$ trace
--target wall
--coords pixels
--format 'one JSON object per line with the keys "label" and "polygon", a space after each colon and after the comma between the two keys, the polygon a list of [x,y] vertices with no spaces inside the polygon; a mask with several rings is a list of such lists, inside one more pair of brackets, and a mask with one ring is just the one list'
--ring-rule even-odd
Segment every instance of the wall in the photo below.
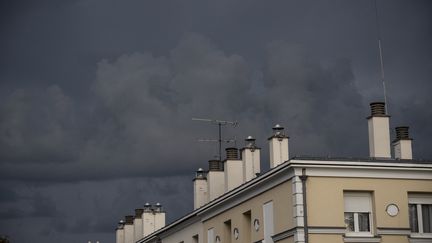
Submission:
{"label": "wall", "polygon": [[[360,178],[341,178],[319,177],[309,177],[307,183],[308,224],[312,227],[345,227],[344,220],[344,204],[343,191],[368,191],[372,192],[372,200],[373,220],[374,228],[388,228],[405,229],[409,228],[408,201],[408,192],[428,192],[432,193],[432,180],[386,179]],[[310,243],[333,243],[342,242],[342,236],[337,234],[329,235],[310,234]],[[382,236],[382,243],[404,242],[408,242],[407,236],[395,236]],[[395,203],[399,208],[399,214],[393,218],[386,213],[386,206],[391,203]]]}
{"label": "wall", "polygon": [[203,230],[201,221],[197,221],[199,222],[194,223],[179,231],[178,231],[173,234],[163,238],[163,243],[178,243],[183,241],[184,242],[193,242],[193,236],[198,234],[199,236],[199,243],[203,243],[203,234],[202,236]]}
{"label": "wall", "polygon": [[[263,239],[263,204],[270,201],[273,201],[274,213],[274,233],[276,234],[293,227],[293,217],[292,194],[292,186],[291,179],[271,189],[222,213],[204,222],[203,232],[207,232],[208,229],[213,227],[215,230],[215,236],[218,235],[224,240],[224,222],[231,220],[231,229],[237,228],[241,230],[239,239],[235,241],[231,231],[231,242],[244,242],[243,236],[244,230],[244,213],[250,211],[251,213],[251,243]],[[253,220],[258,219],[260,223],[260,227],[258,233],[253,227]],[[207,242],[207,237],[205,234],[202,242]]]}

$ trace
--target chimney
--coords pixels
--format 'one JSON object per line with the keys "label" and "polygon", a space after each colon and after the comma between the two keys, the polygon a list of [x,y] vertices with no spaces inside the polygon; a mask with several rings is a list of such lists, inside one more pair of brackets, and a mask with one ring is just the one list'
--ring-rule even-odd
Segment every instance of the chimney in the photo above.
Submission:
{"label": "chimney", "polygon": [[164,227],[165,227],[165,219],[166,213],[163,211],[162,206],[160,203],[156,203],[154,211],[155,215],[154,224],[155,226],[154,231],[156,231]]}
{"label": "chimney", "polygon": [[412,140],[409,136],[409,128],[410,127],[406,126],[395,127],[396,134],[396,138],[393,142],[394,151],[396,160],[397,159],[408,159],[408,160],[412,159]]}
{"label": "chimney", "polygon": [[226,159],[223,163],[224,163],[224,181],[225,191],[229,191],[242,184],[243,182],[243,167],[242,160],[238,160],[238,149],[236,148],[227,148],[226,150],[227,154],[227,158]]}
{"label": "chimney", "polygon": [[144,210],[142,209],[135,209],[135,216],[133,226],[134,224],[134,243],[142,238],[143,238],[143,222],[142,215]]}
{"label": "chimney", "polygon": [[124,228],[125,222],[122,220],[120,220],[117,227],[116,232],[116,243],[124,243]]}
{"label": "chimney", "polygon": [[370,157],[377,158],[391,158],[390,147],[389,121],[389,117],[386,113],[385,106],[385,102],[374,102],[370,104],[371,110],[371,116],[368,117],[369,145]]}
{"label": "chimney", "polygon": [[194,209],[196,209],[202,206],[208,202],[207,187],[208,187],[207,183],[207,179],[205,173],[202,168],[199,168],[194,179],[193,178],[194,194]]}
{"label": "chimney", "polygon": [[144,237],[150,234],[154,231],[154,221],[153,210],[150,204],[148,202],[146,203],[145,203],[142,216],[143,224],[143,237]]}
{"label": "chimney", "polygon": [[126,216],[125,215],[124,233],[124,243],[135,243],[134,240],[134,226],[133,224],[134,220],[134,216],[130,215]]}
{"label": "chimney", "polygon": [[160,203],[156,203],[156,204],[153,209],[150,204],[146,203],[144,206],[143,215],[142,213],[143,225],[143,237],[145,237],[162,228],[165,226],[165,221],[166,213],[162,210],[162,206]]}
{"label": "chimney", "polygon": [[288,143],[289,137],[285,135],[284,130],[284,128],[278,124],[277,124],[272,128],[273,132],[273,135],[268,139],[269,141],[270,164],[270,168],[273,168],[286,161],[289,160],[289,150]]}
{"label": "chimney", "polygon": [[256,146],[255,140],[252,136],[248,136],[245,140],[246,145],[245,146],[245,147],[241,149],[243,168],[243,178],[244,182],[246,182],[256,177],[260,172],[260,150],[261,149]]}
{"label": "chimney", "polygon": [[209,163],[209,170],[207,174],[208,192],[208,201],[211,201],[223,194],[225,191],[225,184],[223,167],[221,166],[221,162],[218,160],[210,160]]}

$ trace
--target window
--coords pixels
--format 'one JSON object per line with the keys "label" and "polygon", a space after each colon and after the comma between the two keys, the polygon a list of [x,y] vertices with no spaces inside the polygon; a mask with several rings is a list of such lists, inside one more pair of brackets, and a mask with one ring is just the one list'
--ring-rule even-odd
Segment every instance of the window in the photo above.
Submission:
{"label": "window", "polygon": [[409,214],[410,228],[413,235],[421,235],[432,236],[432,195],[428,194],[409,194]]}
{"label": "window", "polygon": [[199,234],[195,235],[191,238],[193,238],[193,243],[198,243],[199,241],[199,235],[197,235]]}
{"label": "window", "polygon": [[215,239],[214,232],[214,228],[210,228],[209,230],[208,228],[207,238],[207,242],[210,243],[214,243]]}
{"label": "window", "polygon": [[271,201],[269,202],[264,204],[263,207],[263,211],[264,231],[264,242],[267,243],[273,243],[272,236],[274,234],[273,209],[273,202]]}
{"label": "window", "polygon": [[231,236],[232,232],[231,227],[231,220],[227,220],[229,221],[224,222],[224,241],[222,242],[231,243]]}
{"label": "window", "polygon": [[252,230],[251,232],[252,226],[251,212],[250,210],[244,213],[243,214],[243,221],[244,229],[242,230],[241,231],[245,232],[242,234],[244,243],[245,242],[251,242],[251,236]]}
{"label": "window", "polygon": [[344,216],[347,235],[352,236],[372,236],[372,216],[371,195],[370,193],[350,192],[345,192],[344,195],[344,209],[345,207]]}

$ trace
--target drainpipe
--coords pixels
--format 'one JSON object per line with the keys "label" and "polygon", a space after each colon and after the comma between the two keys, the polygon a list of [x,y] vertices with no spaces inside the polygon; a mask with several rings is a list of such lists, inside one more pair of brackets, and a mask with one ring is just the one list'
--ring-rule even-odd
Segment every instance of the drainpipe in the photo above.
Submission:
{"label": "drainpipe", "polygon": [[308,219],[307,208],[307,204],[306,185],[306,181],[307,179],[306,170],[304,167],[302,170],[302,175],[299,177],[302,182],[302,188],[303,194],[302,192],[303,198],[303,205],[304,227],[304,231],[305,243],[308,243],[308,223],[307,219]]}

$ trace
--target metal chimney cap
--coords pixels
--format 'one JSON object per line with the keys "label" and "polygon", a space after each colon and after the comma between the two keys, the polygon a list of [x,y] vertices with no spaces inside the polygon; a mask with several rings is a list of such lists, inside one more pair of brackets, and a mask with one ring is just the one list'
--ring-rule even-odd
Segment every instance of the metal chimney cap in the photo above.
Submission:
{"label": "metal chimney cap", "polygon": [[146,202],[144,206],[144,212],[150,212],[152,210],[151,207],[150,203]]}
{"label": "metal chimney cap", "polygon": [[142,216],[144,209],[140,208],[139,209],[135,209],[135,218],[142,218]]}
{"label": "metal chimney cap", "polygon": [[386,111],[386,109],[385,102],[372,102],[371,104],[370,102],[371,113],[371,117],[376,116],[387,116]]}
{"label": "metal chimney cap", "polygon": [[201,168],[200,168],[196,171],[201,172],[204,170]]}
{"label": "metal chimney cap", "polygon": [[282,130],[285,128],[281,126],[282,125],[277,124],[271,129],[276,130]]}
{"label": "metal chimney cap", "polygon": [[120,221],[119,219],[119,224],[124,224],[125,222],[122,218]]}
{"label": "metal chimney cap", "polygon": [[256,139],[249,135],[245,140],[246,141],[255,141]]}
{"label": "metal chimney cap", "polygon": [[157,202],[155,206],[157,207],[161,207],[162,206],[158,201],[158,204]]}
{"label": "metal chimney cap", "polygon": [[234,147],[230,147],[225,149],[226,151],[226,159],[229,160],[238,160],[238,149]]}
{"label": "metal chimney cap", "polygon": [[134,216],[132,215],[129,215],[125,216],[125,224],[133,224]]}
{"label": "metal chimney cap", "polygon": [[210,160],[208,161],[209,165],[209,171],[223,171],[223,166],[222,166],[220,161],[218,160]]}
{"label": "metal chimney cap", "polygon": [[411,138],[409,136],[409,127],[407,126],[400,126],[395,128],[396,134],[396,141],[399,140],[411,140]]}

